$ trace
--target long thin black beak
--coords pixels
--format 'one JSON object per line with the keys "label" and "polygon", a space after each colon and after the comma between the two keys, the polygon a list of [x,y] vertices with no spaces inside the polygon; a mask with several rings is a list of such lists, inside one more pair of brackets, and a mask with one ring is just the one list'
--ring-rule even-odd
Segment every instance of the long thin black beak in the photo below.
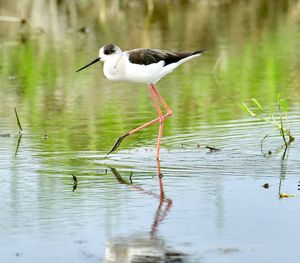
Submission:
{"label": "long thin black beak", "polygon": [[100,58],[99,57],[97,58],[88,64],[77,70],[76,72],[78,72],[86,68],[99,61],[100,61]]}

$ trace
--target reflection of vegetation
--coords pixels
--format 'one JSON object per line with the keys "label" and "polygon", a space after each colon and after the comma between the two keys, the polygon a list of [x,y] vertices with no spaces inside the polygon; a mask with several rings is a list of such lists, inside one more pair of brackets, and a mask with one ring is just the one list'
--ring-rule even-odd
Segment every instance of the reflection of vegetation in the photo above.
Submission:
{"label": "reflection of vegetation", "polygon": [[[284,160],[286,153],[286,152],[291,142],[294,141],[294,137],[291,134],[290,130],[286,128],[285,127],[283,120],[283,110],[285,113],[286,122],[288,121],[287,116],[287,110],[286,103],[282,98],[281,100],[280,95],[279,93],[277,100],[277,105],[278,113],[273,112],[271,114],[267,112],[266,111],[261,104],[257,100],[253,98],[252,100],[257,108],[255,113],[253,110],[252,110],[244,103],[241,104],[243,109],[244,109],[252,116],[272,125],[274,129],[269,133],[263,137],[261,141],[261,147],[263,152],[263,144],[264,140],[271,136],[275,131],[278,131],[283,140],[285,148],[284,149],[284,153],[282,157]],[[286,140],[286,135],[290,139]]]}
{"label": "reflection of vegetation", "polygon": [[22,133],[20,133],[18,137],[17,145],[16,147],[15,154],[15,158],[17,156],[19,149],[20,144],[22,139]]}
{"label": "reflection of vegetation", "polygon": [[[268,0],[264,1],[258,0],[236,2],[232,0],[200,1],[186,0],[177,1],[161,0],[121,0],[117,1],[105,0],[74,1],[64,0],[42,1],[38,0],[24,1],[15,1],[13,5],[7,0],[0,3],[1,17],[0,21],[14,22],[24,27],[21,31],[30,32],[37,34],[47,33],[52,35],[56,39],[63,39],[70,29],[86,33],[90,31],[99,32],[112,35],[112,28],[119,31],[118,33],[126,31],[129,35],[130,41],[138,41],[131,37],[138,30],[144,43],[147,43],[151,36],[151,28],[149,24],[154,24],[166,33],[161,34],[162,40],[166,40],[168,36],[167,31],[172,25],[172,23],[176,24],[176,28],[184,38],[190,37],[189,41],[198,41],[199,31],[206,35],[208,31],[221,29],[222,32],[230,32],[234,35],[239,35],[239,40],[242,40],[246,35],[244,30],[249,30],[251,36],[255,37],[261,32],[256,32],[258,26],[272,28],[276,17],[286,14],[289,23],[298,21],[299,17],[299,1],[294,1],[284,0],[278,1]],[[218,25],[214,26],[207,22],[216,19],[220,21]],[[285,19],[280,19],[280,23],[284,20]],[[134,17],[134,19],[128,19],[130,17]]]}
{"label": "reflection of vegetation", "polygon": [[285,179],[286,175],[286,163],[284,160],[281,162],[280,171],[279,183],[278,192],[278,196],[280,199],[285,198],[293,197],[295,196],[294,194],[284,193],[282,191],[282,181]]}

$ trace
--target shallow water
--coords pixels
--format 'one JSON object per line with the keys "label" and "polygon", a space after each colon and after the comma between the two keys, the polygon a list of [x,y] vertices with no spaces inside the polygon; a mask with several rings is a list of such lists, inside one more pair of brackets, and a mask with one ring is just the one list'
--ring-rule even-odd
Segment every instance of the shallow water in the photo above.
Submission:
{"label": "shallow water", "polygon": [[[164,21],[162,14],[155,16],[143,36],[138,34],[131,45],[120,27],[113,28],[111,35],[105,28],[111,26],[111,17],[90,32],[67,32],[63,41],[46,33],[40,35],[30,34],[25,42],[20,41],[20,32],[16,28],[6,34],[2,31],[0,72],[0,177],[1,183],[0,200],[0,251],[3,262],[223,262],[298,262],[300,254],[298,247],[300,235],[298,229],[299,215],[300,149],[299,144],[300,130],[299,53],[296,47],[299,42],[298,21],[294,20],[297,6],[275,7],[271,6],[262,8],[267,18],[255,18],[261,23],[255,23],[249,10],[249,27],[238,28],[233,22],[222,31],[218,20],[212,17],[207,21],[198,21],[201,29],[206,24],[211,30],[202,35],[196,30],[197,41],[191,37],[181,38],[182,31],[172,30],[183,11],[174,4],[170,10],[168,22]],[[156,116],[145,85],[111,82],[105,79],[99,65],[78,73],[74,72],[96,55],[98,45],[113,40],[126,48],[146,45],[164,48],[187,50],[198,47],[198,42],[210,48],[207,54],[186,64],[158,83],[157,87],[173,110],[174,116],[166,121],[160,163],[155,160],[157,126],[153,126],[125,140],[116,152],[106,155],[117,137]],[[239,105],[255,97],[271,112],[276,110],[275,104],[278,92],[288,102],[288,126],[296,140],[291,144],[283,161],[282,139],[276,135],[265,142],[262,154],[260,140],[272,130],[271,126],[244,113]],[[199,19],[193,2],[182,9],[192,17],[185,20]],[[234,6],[229,4],[225,21],[238,21]],[[20,137],[13,107],[17,108],[24,132]],[[219,18],[222,7],[215,5],[212,13]],[[124,19],[121,15],[116,23],[122,25]],[[288,198],[280,198],[280,194],[293,194]],[[170,37],[171,42],[161,39],[161,35]],[[137,15],[137,24],[146,27]],[[78,183],[74,185],[72,174],[77,177]],[[220,56],[220,66],[214,66]],[[268,12],[271,7],[278,12]],[[134,20],[127,17],[129,25]],[[216,152],[205,146],[217,148]],[[124,12],[132,12],[133,6]],[[268,182],[269,188],[262,187]]]}
{"label": "shallow water", "polygon": [[[187,262],[228,262],[237,262],[244,260],[251,262],[275,262],[289,257],[291,262],[296,262],[299,255],[297,244],[299,237],[297,230],[299,202],[297,187],[299,180],[299,143],[295,141],[289,150],[288,159],[283,162],[279,156],[266,158],[261,155],[259,142],[257,138],[266,127],[247,120],[237,120],[207,127],[182,135],[171,136],[163,139],[169,144],[169,149],[163,148],[161,166],[162,180],[165,197],[160,208],[160,189],[157,175],[157,164],[154,159],[155,149],[142,147],[121,150],[109,156],[104,151],[44,151],[44,139],[27,134],[23,135],[17,156],[13,156],[18,137],[0,138],[5,147],[1,149],[1,178],[2,184],[1,203],[1,252],[7,262],[13,262],[18,255],[25,262],[43,260],[47,262],[59,261],[96,262],[104,258],[104,251],[110,248],[117,250],[121,238],[126,240],[126,247],[137,248],[133,241],[141,239],[148,244],[153,238],[163,242],[164,246],[189,255]],[[212,153],[207,149],[196,146],[202,142],[210,142],[219,147],[222,151]],[[290,121],[291,129],[299,132],[298,115]],[[279,192],[295,194],[295,198],[279,199]],[[77,189],[73,192],[72,173],[78,177]],[[120,180],[113,171],[117,171],[124,181]],[[270,188],[266,189],[261,186],[269,182]],[[156,224],[158,214],[162,217]]]}

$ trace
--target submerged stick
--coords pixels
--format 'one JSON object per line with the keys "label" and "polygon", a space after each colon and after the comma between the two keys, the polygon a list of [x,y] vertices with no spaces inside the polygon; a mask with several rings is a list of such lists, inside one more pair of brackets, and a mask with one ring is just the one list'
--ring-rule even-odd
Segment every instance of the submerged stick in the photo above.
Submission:
{"label": "submerged stick", "polygon": [[14,107],[15,114],[17,119],[17,123],[19,127],[21,133],[22,131],[23,133],[23,130],[20,122],[16,108]]}

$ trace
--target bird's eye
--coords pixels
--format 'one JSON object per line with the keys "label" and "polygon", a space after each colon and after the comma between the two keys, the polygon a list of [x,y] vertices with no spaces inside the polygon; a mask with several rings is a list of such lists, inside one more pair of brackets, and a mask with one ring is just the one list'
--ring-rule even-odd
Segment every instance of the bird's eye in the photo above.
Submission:
{"label": "bird's eye", "polygon": [[109,50],[104,50],[104,54],[107,55],[109,54]]}

